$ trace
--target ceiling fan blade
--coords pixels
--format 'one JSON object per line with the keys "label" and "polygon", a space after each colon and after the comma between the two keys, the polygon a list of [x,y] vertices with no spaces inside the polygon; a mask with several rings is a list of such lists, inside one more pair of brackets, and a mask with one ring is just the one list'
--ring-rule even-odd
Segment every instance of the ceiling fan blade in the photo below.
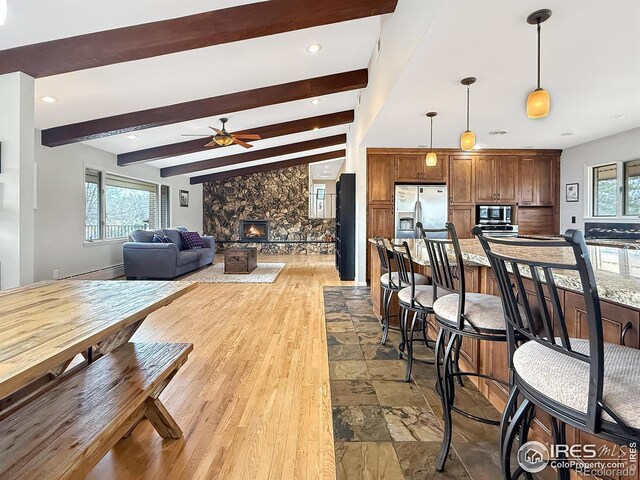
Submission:
{"label": "ceiling fan blade", "polygon": [[237,138],[248,140],[261,140],[261,139],[260,135],[254,134],[232,134],[232,137]]}
{"label": "ceiling fan blade", "polygon": [[181,136],[185,136],[200,137],[211,137],[211,135],[207,134],[202,135],[200,134],[181,134]]}
{"label": "ceiling fan blade", "polygon": [[216,128],[209,126],[210,129],[214,130],[217,134],[222,135],[226,135],[226,133]]}
{"label": "ceiling fan blade", "polygon": [[218,144],[214,141],[212,141],[204,145],[206,147],[212,147],[217,145]]}
{"label": "ceiling fan blade", "polygon": [[247,149],[252,148],[253,146],[234,137],[233,140],[234,143],[239,145]]}

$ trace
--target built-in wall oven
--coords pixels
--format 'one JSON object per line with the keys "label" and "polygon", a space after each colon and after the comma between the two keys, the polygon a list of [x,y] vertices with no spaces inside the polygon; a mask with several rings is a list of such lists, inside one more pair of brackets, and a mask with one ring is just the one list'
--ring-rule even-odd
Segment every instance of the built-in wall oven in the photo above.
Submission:
{"label": "built-in wall oven", "polygon": [[508,205],[476,205],[476,223],[481,229],[486,236],[503,237],[518,237],[518,226],[512,223],[512,206]]}

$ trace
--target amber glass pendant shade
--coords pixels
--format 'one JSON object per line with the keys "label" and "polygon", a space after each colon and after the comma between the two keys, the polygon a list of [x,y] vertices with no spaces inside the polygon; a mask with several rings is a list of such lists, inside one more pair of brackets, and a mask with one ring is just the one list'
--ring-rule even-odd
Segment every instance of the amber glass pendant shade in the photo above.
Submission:
{"label": "amber glass pendant shade", "polygon": [[474,132],[467,130],[461,135],[460,142],[460,146],[461,150],[465,151],[469,151],[474,149],[476,141]]}
{"label": "amber glass pendant shade", "polygon": [[434,152],[429,152],[426,156],[426,166],[431,167],[433,167],[437,165],[437,154]]}
{"label": "amber glass pendant shade", "polygon": [[221,135],[217,134],[219,135],[215,135],[213,139],[218,145],[223,146],[228,146],[232,144],[233,143],[233,139],[229,136],[225,135]]}
{"label": "amber glass pendant shade", "polygon": [[536,119],[545,117],[549,114],[550,108],[550,97],[548,91],[540,88],[535,90],[530,93],[527,99],[526,109],[528,118]]}

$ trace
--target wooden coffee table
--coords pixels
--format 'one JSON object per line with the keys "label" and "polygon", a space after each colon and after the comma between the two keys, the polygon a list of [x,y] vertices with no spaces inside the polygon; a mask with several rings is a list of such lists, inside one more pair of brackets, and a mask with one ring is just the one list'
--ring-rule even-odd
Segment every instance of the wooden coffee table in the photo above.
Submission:
{"label": "wooden coffee table", "polygon": [[244,248],[231,248],[224,251],[224,274],[249,274],[257,268],[257,247],[246,247]]}

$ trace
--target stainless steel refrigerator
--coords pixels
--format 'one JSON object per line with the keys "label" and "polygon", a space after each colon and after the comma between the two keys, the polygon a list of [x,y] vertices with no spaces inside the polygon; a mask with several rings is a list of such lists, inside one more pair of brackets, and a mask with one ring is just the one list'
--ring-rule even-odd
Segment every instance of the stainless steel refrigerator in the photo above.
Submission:
{"label": "stainless steel refrigerator", "polygon": [[[420,233],[416,226],[419,221],[425,228],[444,228],[447,218],[447,185],[396,185],[395,190],[395,238],[420,238]],[[441,234],[441,238],[446,238],[446,234]]]}

